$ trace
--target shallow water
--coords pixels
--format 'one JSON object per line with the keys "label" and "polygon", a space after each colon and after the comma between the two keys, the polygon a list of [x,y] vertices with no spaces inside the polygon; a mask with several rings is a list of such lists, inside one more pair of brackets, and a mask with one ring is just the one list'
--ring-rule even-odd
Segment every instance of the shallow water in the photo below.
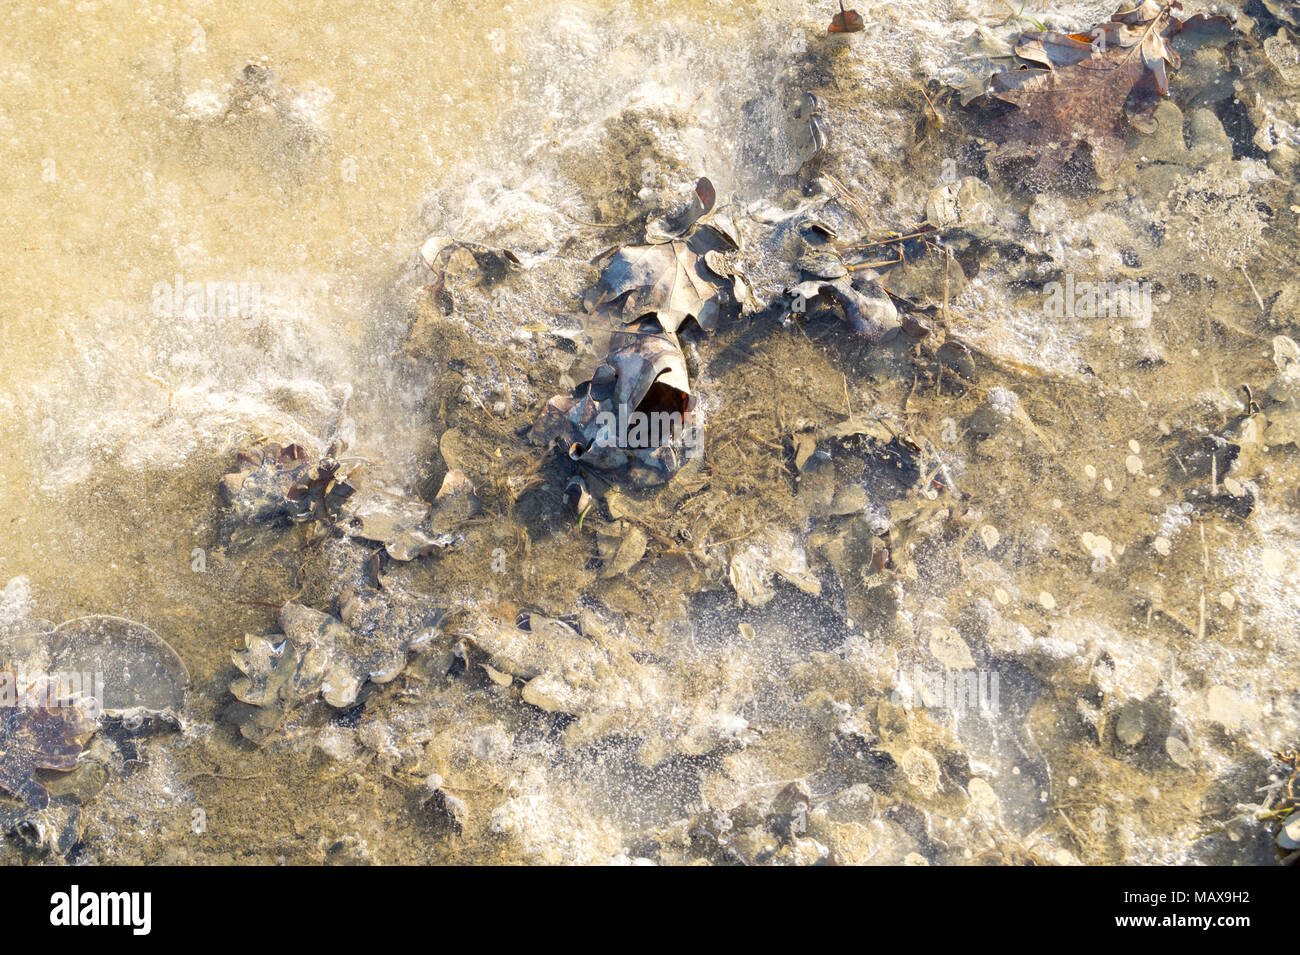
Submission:
{"label": "shallow water", "polygon": [[[561,380],[595,255],[636,238],[643,216],[704,174],[748,221],[752,270],[765,301],[791,281],[780,223],[813,195],[814,173],[783,174],[794,148],[783,116],[791,93],[815,89],[833,138],[822,164],[865,204],[839,219],[867,238],[916,225],[931,192],[956,174],[989,176],[970,145],[979,129],[949,101],[936,130],[920,86],[954,64],[973,21],[1011,36],[1005,4],[861,4],[868,30],[828,42],[825,3],[394,4],[357,10],[261,2],[238,14],[80,2],[27,16],[3,40],[0,122],[7,148],[6,282],[0,284],[0,527],[6,622],[115,613],[150,625],[176,648],[191,672],[190,702],[180,733],[158,732],[84,809],[82,857],[95,861],[568,861],[724,859],[702,818],[768,802],[792,780],[807,781],[810,818],[781,858],[890,862],[1270,862],[1270,837],[1245,809],[1277,770],[1268,753],[1296,744],[1300,620],[1296,444],[1244,440],[1235,471],[1189,474],[1187,444],[1225,429],[1279,376],[1274,336],[1297,334],[1295,166],[1274,163],[1228,121],[1229,152],[1189,156],[1135,140],[1119,186],[1029,196],[994,180],[995,230],[978,272],[926,319],[975,350],[976,383],[938,376],[900,341],[868,350],[832,320],[741,319],[691,347],[708,433],[703,485],[605,495],[599,516],[642,526],[651,547],[630,573],[600,578],[596,521],[581,527],[563,511],[564,462],[516,437]],[[354,712],[309,705],[261,749],[242,740],[227,718],[232,649],[275,628],[275,607],[292,598],[329,611],[337,590],[317,548],[236,552],[220,545],[217,482],[249,439],[296,440],[317,454],[336,441],[367,462],[366,478],[430,498],[447,467],[438,443],[452,428],[465,436],[485,510],[462,545],[391,572],[460,612],[456,637],[530,607],[555,616],[583,607],[605,620],[596,704],[578,719],[533,708],[479,667],[448,666],[450,646],[422,655]],[[796,435],[873,412],[923,448],[915,487],[881,475],[863,443],[837,453],[828,491],[793,466]],[[430,233],[514,249],[529,268],[496,289],[458,289],[452,315],[435,306],[415,250]],[[765,607],[738,603],[727,569],[768,527],[791,535],[822,589],[815,597],[779,579]],[[1060,278],[1151,283],[1151,313],[1110,318],[1050,309],[1042,283]],[[995,713],[954,714],[916,683],[955,672],[998,677]],[[1173,90],[1188,122],[1199,104],[1235,117],[1189,62]],[[1071,28],[1106,19],[1107,3],[1025,11]],[[857,547],[892,521],[892,565],[874,576]],[[458,833],[430,805],[430,777],[467,804]],[[190,297],[189,283],[218,283],[250,306],[244,315]],[[817,496],[856,483],[871,507],[829,516]],[[1254,498],[1248,515],[1213,500],[1228,478]],[[749,830],[741,855],[777,845]],[[1279,110],[1300,97],[1282,84]]]}

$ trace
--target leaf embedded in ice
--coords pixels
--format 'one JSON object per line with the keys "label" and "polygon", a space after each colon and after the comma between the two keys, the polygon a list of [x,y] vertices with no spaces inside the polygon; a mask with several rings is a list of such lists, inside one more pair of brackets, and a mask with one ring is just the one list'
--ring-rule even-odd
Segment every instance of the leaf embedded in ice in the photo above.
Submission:
{"label": "leaf embedded in ice", "polygon": [[389,683],[406,665],[409,653],[421,648],[440,632],[444,613],[429,597],[387,583],[380,587],[348,586],[340,598],[339,617],[293,602],[286,603],[278,613],[282,634],[246,637],[244,650],[232,652],[233,661],[243,675],[232,682],[230,691],[242,702],[258,708],[239,719],[242,735],[260,743],[277,730],[292,710],[319,697],[335,709],[356,704],[366,683]]}
{"label": "leaf embedded in ice", "polygon": [[49,793],[35,773],[39,770],[70,771],[76,767],[78,754],[98,728],[94,702],[79,696],[67,697],[50,678],[42,676],[26,686],[19,686],[16,670],[2,670],[0,674],[0,692],[5,697],[0,708],[0,789],[18,798],[31,807],[44,808],[49,802]]}
{"label": "leaf embedded in ice", "polygon": [[708,227],[700,227],[687,239],[675,239],[658,244],[626,247],[617,252],[602,275],[595,293],[594,307],[610,305],[622,300],[621,311],[624,322],[634,322],[653,315],[667,332],[674,332],[688,319],[694,318],[703,329],[711,330],[717,326],[723,307],[733,304],[732,283],[712,272],[704,259],[708,251],[725,251],[727,245],[721,234]]}
{"label": "leaf embedded in ice", "polygon": [[1171,11],[1181,5],[1149,2],[1115,12],[1111,20],[1083,34],[1063,34],[1052,31],[1023,32],[1014,50],[1025,63],[992,76],[990,95],[1018,108],[992,121],[990,132],[998,144],[991,158],[1002,168],[1027,162],[1026,182],[1039,187],[1051,182],[1081,147],[1088,146],[1097,175],[1107,179],[1115,173],[1124,155],[1124,115],[1149,115],[1169,89],[1168,72],[1179,67],[1179,56],[1168,41],[1185,27]]}

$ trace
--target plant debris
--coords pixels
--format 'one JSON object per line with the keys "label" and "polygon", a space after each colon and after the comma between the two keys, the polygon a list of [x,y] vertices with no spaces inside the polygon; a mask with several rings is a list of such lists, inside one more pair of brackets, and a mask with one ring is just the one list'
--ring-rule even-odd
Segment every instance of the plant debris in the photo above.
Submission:
{"label": "plant debris", "polygon": [[378,587],[347,587],[340,599],[338,617],[289,601],[280,609],[278,617],[282,633],[268,636],[246,635],[244,650],[232,651],[232,660],[243,675],[231,682],[231,691],[238,700],[254,709],[235,714],[243,736],[259,744],[279,729],[291,711],[318,697],[337,710],[357,704],[367,683],[379,685],[392,681],[406,665],[409,654],[427,645],[442,629],[445,612],[433,605],[431,598],[386,583]]}
{"label": "plant debris", "polygon": [[342,505],[355,491],[346,474],[341,474],[341,463],[328,456],[314,463],[305,449],[296,444],[265,443],[254,445],[237,453],[236,470],[223,476],[220,488],[228,510],[221,529],[222,541],[239,546],[249,544],[267,528],[282,528],[294,523],[331,522],[337,519]]}
{"label": "plant debris", "polygon": [[861,15],[855,10],[845,10],[842,0],[840,0],[840,12],[835,14],[828,29],[828,33],[847,33],[858,32],[864,29],[865,24]]}
{"label": "plant debris", "polygon": [[3,669],[0,673],[0,682],[6,694],[13,694],[0,709],[0,788],[23,801],[27,806],[43,810],[50,802],[49,792],[36,774],[39,770],[66,772],[75,769],[78,756],[89,739],[98,730],[97,703],[79,694],[67,696],[47,677],[41,677],[26,686],[18,687],[16,671]]}
{"label": "plant debris", "polygon": [[1025,182],[1038,189],[1053,181],[1079,149],[1087,145],[1097,175],[1104,180],[1114,176],[1124,156],[1124,118],[1149,116],[1161,98],[1169,93],[1169,70],[1178,68],[1181,59],[1168,41],[1188,25],[1198,25],[1207,18],[1198,15],[1185,23],[1173,14],[1182,4],[1143,0],[1139,4],[1116,11],[1111,20],[1083,33],[1064,34],[1053,31],[1022,32],[1014,48],[1020,64],[991,77],[990,96],[1017,108],[993,120],[988,130],[998,144],[992,154],[993,163],[1004,171],[1026,167]]}

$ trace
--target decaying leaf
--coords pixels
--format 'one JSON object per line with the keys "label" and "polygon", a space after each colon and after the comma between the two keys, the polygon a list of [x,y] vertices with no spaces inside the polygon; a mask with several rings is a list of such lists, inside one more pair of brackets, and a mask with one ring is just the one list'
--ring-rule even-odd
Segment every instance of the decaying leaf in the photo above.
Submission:
{"label": "decaying leaf", "polygon": [[1097,175],[1108,179],[1118,168],[1124,153],[1124,117],[1149,115],[1169,88],[1168,71],[1179,67],[1179,57],[1167,41],[1184,29],[1184,22],[1173,14],[1182,4],[1147,1],[1118,10],[1110,21],[1082,34],[1063,34],[1052,31],[1023,32],[1014,48],[1022,64],[992,76],[990,95],[1018,108],[994,120],[989,131],[998,144],[991,157],[1002,169],[1028,163],[1027,182],[1037,187],[1050,183],[1081,147],[1087,144]]}
{"label": "decaying leaf", "polygon": [[898,312],[891,299],[875,282],[867,280],[856,283],[846,274],[834,279],[809,278],[784,291],[793,311],[806,312],[812,303],[819,299],[827,299],[833,302],[850,326],[871,345],[880,342],[886,334],[900,325]]}
{"label": "decaying leaf", "polygon": [[631,476],[640,484],[665,482],[683,463],[696,437],[692,415],[695,405],[684,356],[675,336],[664,332],[654,320],[648,320],[613,334],[605,361],[595,369],[590,380],[579,386],[577,396],[554,395],[547,403],[527,435],[531,443],[544,446],[558,443],[567,449],[571,458],[598,469],[615,470],[631,466]]}
{"label": "decaying leaf", "polygon": [[816,596],[821,593],[821,583],[808,569],[806,552],[803,545],[793,534],[770,526],[765,532],[736,546],[729,561],[729,578],[741,602],[753,607],[763,607],[776,595],[771,581],[774,573],[804,592]]}
{"label": "decaying leaf", "polygon": [[675,332],[688,319],[693,319],[706,331],[716,328],[723,309],[736,304],[732,283],[727,276],[719,276],[710,269],[705,259],[707,252],[725,252],[730,245],[722,233],[708,226],[701,226],[685,239],[674,239],[656,244],[626,247],[616,253],[602,275],[589,303],[591,309],[620,304],[622,320],[629,323],[654,315],[666,332]]}
{"label": "decaying leaf", "polygon": [[814,159],[827,147],[829,140],[829,131],[820,111],[820,102],[814,93],[806,91],[792,92],[792,100],[786,100],[784,107],[787,120],[787,130],[789,137],[789,153],[777,167],[782,175],[795,175],[807,163]]}
{"label": "decaying leaf", "polygon": [[356,704],[365,683],[388,683],[405,667],[409,653],[421,648],[440,632],[445,612],[435,607],[429,597],[386,584],[380,587],[347,587],[339,601],[339,618],[290,601],[279,612],[280,635],[245,637],[245,649],[232,652],[232,660],[243,675],[232,682],[231,691],[238,700],[255,708],[239,720],[242,735],[255,742],[262,742],[277,730],[292,710],[318,696],[332,707],[343,708]]}
{"label": "decaying leaf", "polygon": [[78,695],[67,697],[46,677],[38,678],[25,687],[19,686],[17,672],[3,669],[0,673],[0,691],[5,698],[0,709],[0,789],[20,799],[29,806],[39,809],[49,805],[49,792],[35,774],[39,770],[70,771],[76,767],[78,755],[98,727],[94,702]]}
{"label": "decaying leaf", "polygon": [[332,521],[337,518],[342,504],[356,491],[338,461],[328,458],[313,462],[306,450],[296,444],[282,445],[269,443],[256,445],[238,452],[235,470],[222,476],[219,488],[228,508],[221,529],[222,540],[236,545],[247,543],[264,527],[286,526],[292,522]]}
{"label": "decaying leaf", "polygon": [[[110,615],[90,615],[69,620],[58,626],[0,637],[0,669],[10,669],[19,674],[48,674],[59,697],[83,700],[100,714],[137,723],[156,717],[176,724],[184,707],[188,673],[183,661],[173,648],[149,627],[134,621]],[[0,691],[0,706],[6,695]]]}
{"label": "decaying leaf", "polygon": [[645,532],[637,526],[626,521],[620,521],[598,533],[597,538],[599,552],[604,565],[601,576],[607,578],[614,577],[627,572],[644,556],[648,542]]}
{"label": "decaying leaf", "polygon": [[697,182],[691,199],[685,208],[672,217],[654,219],[647,223],[646,232],[647,242],[654,244],[661,243],[684,237],[700,219],[712,211],[717,199],[716,191],[711,181],[706,177],[701,177]]}
{"label": "decaying leaf", "polygon": [[472,484],[463,472],[453,469],[448,471],[433,505],[379,488],[364,488],[347,509],[347,515],[354,520],[354,536],[383,543],[389,556],[399,561],[408,561],[454,544],[462,538],[458,530],[478,511],[479,501]]}
{"label": "decaying leaf", "polygon": [[441,283],[450,275],[462,276],[467,284],[492,285],[502,280],[510,270],[521,265],[518,257],[511,251],[492,248],[481,244],[457,240],[442,236],[432,236],[420,248],[420,256]]}
{"label": "decaying leaf", "polygon": [[841,11],[834,15],[828,29],[828,33],[849,33],[862,31],[865,25],[862,17],[856,10],[845,10],[842,0],[839,5]]}

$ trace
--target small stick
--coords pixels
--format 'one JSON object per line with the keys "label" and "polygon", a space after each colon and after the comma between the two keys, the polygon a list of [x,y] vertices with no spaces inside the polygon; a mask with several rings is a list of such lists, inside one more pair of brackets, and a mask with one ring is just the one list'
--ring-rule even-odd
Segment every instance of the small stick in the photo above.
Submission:
{"label": "small stick", "polygon": [[1247,281],[1256,299],[1262,314],[1266,314],[1265,306],[1262,298],[1255,285],[1248,274],[1244,266],[1239,266],[1240,270]]}

